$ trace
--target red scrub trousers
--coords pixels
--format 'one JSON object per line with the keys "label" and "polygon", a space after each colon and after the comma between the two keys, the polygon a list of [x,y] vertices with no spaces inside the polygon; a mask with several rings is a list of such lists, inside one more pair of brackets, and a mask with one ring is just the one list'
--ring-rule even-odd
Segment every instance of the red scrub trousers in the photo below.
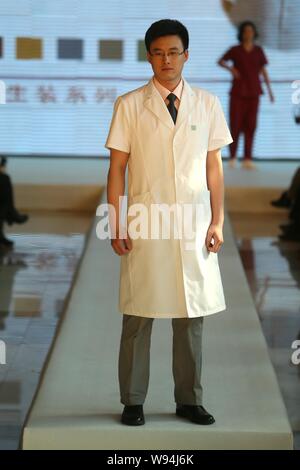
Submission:
{"label": "red scrub trousers", "polygon": [[244,133],[244,159],[252,159],[252,151],[254,138],[257,122],[257,117],[259,105],[259,96],[251,97],[241,97],[237,95],[230,95],[230,125],[233,142],[230,146],[230,157],[235,159],[237,150],[239,137],[241,133]]}

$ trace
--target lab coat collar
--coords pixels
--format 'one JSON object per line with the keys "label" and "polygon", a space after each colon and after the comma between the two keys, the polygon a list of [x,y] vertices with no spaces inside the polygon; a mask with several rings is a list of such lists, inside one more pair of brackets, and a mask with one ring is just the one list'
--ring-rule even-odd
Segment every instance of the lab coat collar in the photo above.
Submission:
{"label": "lab coat collar", "polygon": [[144,106],[156,115],[165,125],[177,132],[181,125],[188,117],[193,108],[196,104],[196,95],[189,84],[182,75],[183,85],[181,98],[176,121],[175,125],[164,101],[153,81],[153,76],[145,86]]}

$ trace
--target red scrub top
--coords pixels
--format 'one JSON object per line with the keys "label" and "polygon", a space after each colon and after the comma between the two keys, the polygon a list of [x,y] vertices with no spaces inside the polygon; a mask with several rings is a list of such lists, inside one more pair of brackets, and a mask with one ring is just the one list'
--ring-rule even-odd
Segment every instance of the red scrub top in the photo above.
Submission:
{"label": "red scrub top", "polygon": [[251,51],[247,51],[241,44],[231,47],[221,58],[221,60],[231,60],[234,66],[240,73],[240,78],[233,78],[230,94],[238,96],[251,97],[257,96],[263,93],[259,75],[262,67],[268,63],[267,59],[262,48],[255,44]]}

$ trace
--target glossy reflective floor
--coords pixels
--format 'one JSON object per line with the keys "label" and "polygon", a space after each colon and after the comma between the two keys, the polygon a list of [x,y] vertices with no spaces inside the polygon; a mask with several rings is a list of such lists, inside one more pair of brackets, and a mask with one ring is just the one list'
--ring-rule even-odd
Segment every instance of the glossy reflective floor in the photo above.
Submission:
{"label": "glossy reflective floor", "polygon": [[[296,340],[300,340],[300,243],[279,241],[278,235],[282,232],[278,229],[279,224],[288,222],[285,210],[278,210],[278,216],[270,215],[231,214],[230,216],[241,258],[268,346],[271,360],[273,364],[292,428],[294,432],[295,448],[300,449],[300,365],[293,363],[292,356],[295,351],[292,347],[292,343]],[[297,356],[299,362],[300,352]]]}
{"label": "glossy reflective floor", "polygon": [[50,345],[77,265],[84,246],[85,237],[90,225],[92,214],[86,213],[64,213],[60,215],[49,213],[31,213],[27,224],[20,226],[12,226],[10,231],[6,230],[7,237],[16,242],[12,250],[5,249],[0,251],[0,340],[4,342],[6,351],[6,365],[0,364],[0,449],[17,449],[22,424],[34,394],[41,370]]}
{"label": "glossy reflective floor", "polygon": [[[66,214],[60,215],[32,213],[30,220],[26,225],[12,228],[10,236],[15,242],[14,250],[2,251],[0,255],[0,339],[6,343],[6,365],[0,365],[0,449],[17,449],[22,424],[36,388],[41,369],[53,337],[55,329],[79,259],[83,249],[92,214]],[[299,337],[300,327],[300,243],[278,242],[278,224],[286,220],[286,212],[279,211],[277,216],[241,214],[233,213],[230,216],[245,271],[266,339],[293,430],[295,431],[295,447],[300,448],[299,436],[300,424],[300,366],[292,363],[292,342]]]}

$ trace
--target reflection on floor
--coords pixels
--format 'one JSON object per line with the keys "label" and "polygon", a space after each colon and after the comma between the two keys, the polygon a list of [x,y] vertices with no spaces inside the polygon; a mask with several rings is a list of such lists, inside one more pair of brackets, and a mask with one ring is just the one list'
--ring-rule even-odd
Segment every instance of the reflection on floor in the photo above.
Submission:
{"label": "reflection on floor", "polygon": [[[84,238],[89,226],[92,214],[69,214],[57,215],[35,213],[25,226],[18,227],[7,235],[15,241],[14,251],[8,251],[0,253],[0,340],[5,341],[7,354],[6,365],[0,365],[0,449],[17,449],[22,423],[33,396],[41,368],[50,345],[59,316],[84,244]],[[299,337],[300,327],[299,312],[300,304],[299,286],[300,274],[300,243],[278,243],[278,224],[286,220],[286,213],[279,212],[277,216],[242,214],[234,213],[230,215],[240,252],[272,359],[292,426],[295,432],[295,448],[300,448],[300,367],[291,362],[292,342]]]}
{"label": "reflection on floor", "polygon": [[15,242],[13,250],[1,249],[0,254],[0,340],[5,343],[6,357],[6,365],[0,364],[0,449],[17,449],[19,440],[21,427],[36,388],[40,372],[53,337],[57,323],[79,259],[84,246],[85,236],[89,228],[92,215],[88,213],[64,213],[60,214],[48,213],[31,213],[29,222],[23,226],[13,226],[6,236]]}
{"label": "reflection on floor", "polygon": [[278,235],[278,223],[286,223],[286,214],[279,211],[278,217],[263,215],[240,214],[236,213],[230,215],[242,261],[244,266],[265,337],[269,348],[270,357],[273,363],[295,438],[295,448],[300,449],[300,365],[292,363],[292,354],[296,351],[292,347],[292,343],[296,340],[300,340],[300,243],[292,242],[279,242]]}

